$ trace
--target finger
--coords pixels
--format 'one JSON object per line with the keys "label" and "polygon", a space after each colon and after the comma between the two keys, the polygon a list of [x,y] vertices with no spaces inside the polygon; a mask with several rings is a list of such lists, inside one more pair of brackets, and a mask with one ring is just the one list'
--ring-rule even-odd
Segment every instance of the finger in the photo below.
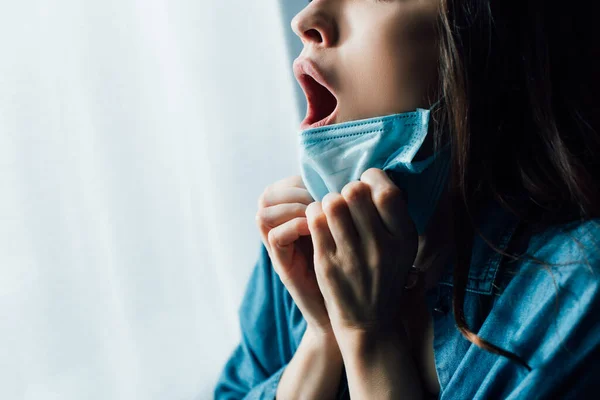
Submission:
{"label": "finger", "polygon": [[307,205],[314,201],[314,200],[306,188],[292,187],[282,187],[273,185],[266,188],[259,198],[258,203],[258,208],[263,208],[285,203],[299,203]]}
{"label": "finger", "polygon": [[290,176],[280,180],[276,182],[272,185],[274,189],[278,189],[288,187],[295,187],[302,188],[306,189],[306,188],[303,181],[301,176],[300,175],[296,175],[294,176]]}
{"label": "finger", "polygon": [[269,230],[290,220],[296,217],[305,217],[305,212],[307,205],[299,203],[284,203],[260,209],[259,209],[256,215],[256,220],[260,227],[266,228]]}
{"label": "finger", "polygon": [[291,245],[302,236],[308,236],[310,233],[307,222],[307,218],[303,217],[298,217],[284,223],[274,228],[270,231],[268,236],[269,242],[272,246],[274,245],[278,248],[283,248]]}
{"label": "finger", "polygon": [[403,193],[394,183],[383,170],[372,168],[364,172],[361,177],[361,181],[365,182],[370,186],[373,203],[377,210],[386,229],[394,236],[406,236],[409,234],[406,230],[408,226],[411,229],[416,229],[408,213],[407,205],[403,198]]}
{"label": "finger", "polygon": [[368,248],[372,248],[370,245],[379,239],[385,228],[377,209],[373,203],[370,186],[366,183],[361,181],[353,181],[348,184],[342,189],[341,193],[347,204],[358,234],[362,242]]}
{"label": "finger", "polygon": [[344,197],[338,193],[330,192],[324,196],[322,203],[322,208],[326,216],[328,226],[335,243],[338,250],[342,249],[347,253],[353,249],[357,249],[360,243],[360,239]]}
{"label": "finger", "polygon": [[336,245],[329,228],[326,215],[324,213],[320,202],[314,202],[309,204],[306,210],[307,221],[313,244],[314,253],[315,257],[330,253],[334,253],[336,250]]}
{"label": "finger", "polygon": [[[269,252],[271,251],[271,246],[269,242],[269,232],[281,225],[296,218],[301,218],[306,219],[305,211],[306,209],[306,205],[297,203],[293,204],[279,204],[275,206],[259,209],[256,215],[256,223],[264,244]],[[278,234],[279,231],[275,233]]]}
{"label": "finger", "polygon": [[280,204],[265,208],[259,209],[255,217],[257,225],[263,242],[267,248],[267,251],[270,251],[270,246],[268,242],[268,235],[270,230],[294,218],[299,217],[305,218],[305,213],[306,205],[299,203],[292,204]]}
{"label": "finger", "polygon": [[307,189],[306,188],[303,181],[300,175],[290,176],[273,183],[266,188],[264,192],[270,192],[274,191],[275,192],[291,188]]}
{"label": "finger", "polygon": [[284,268],[290,264],[294,249],[293,248],[295,241],[302,236],[306,236],[310,234],[306,217],[299,217],[286,222],[274,228],[269,231],[267,240],[270,246],[269,256],[273,259],[277,273],[281,276],[283,274],[287,276],[287,271],[278,268]]}

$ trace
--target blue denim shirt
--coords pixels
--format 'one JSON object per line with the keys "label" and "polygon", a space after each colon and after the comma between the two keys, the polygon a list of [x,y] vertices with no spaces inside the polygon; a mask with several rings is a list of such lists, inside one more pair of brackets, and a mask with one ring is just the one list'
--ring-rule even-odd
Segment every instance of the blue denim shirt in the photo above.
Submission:
{"label": "blue denim shirt", "polygon": [[[514,261],[494,251],[476,234],[474,238],[471,263],[464,306],[465,315],[470,328],[484,339],[522,357],[533,370],[528,370],[518,363],[481,349],[465,339],[456,328],[451,308],[453,264],[449,262],[444,276],[437,286],[428,291],[427,300],[434,324],[434,356],[440,387],[439,399],[466,399],[599,398],[600,385],[600,220],[559,225],[528,236],[521,249],[547,264],[542,266],[524,258]],[[273,268],[266,250],[262,245],[259,259],[254,268],[239,310],[242,338],[226,362],[214,391],[215,399],[274,399],[281,375],[297,349],[306,328],[306,322]],[[492,204],[486,212],[479,227],[484,236],[502,250],[506,249],[518,225],[518,220],[498,206]],[[346,376],[343,372],[337,399],[349,399]]]}

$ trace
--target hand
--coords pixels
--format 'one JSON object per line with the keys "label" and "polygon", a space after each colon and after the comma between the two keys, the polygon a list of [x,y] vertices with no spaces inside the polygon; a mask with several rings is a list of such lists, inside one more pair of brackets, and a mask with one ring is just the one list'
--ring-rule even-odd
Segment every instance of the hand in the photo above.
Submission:
{"label": "hand", "polygon": [[336,338],[353,332],[378,334],[402,329],[400,299],[402,295],[407,274],[416,256],[418,245],[418,237],[415,227],[410,218],[400,190],[381,169],[371,168],[363,173],[359,181],[350,182],[339,193],[329,193],[319,202],[311,203],[305,210],[314,250],[314,259],[317,282],[323,295]]}
{"label": "hand", "polygon": [[305,213],[307,206],[314,201],[304,184],[300,176],[293,176],[277,182],[267,187],[259,198],[256,218],[261,237],[271,259],[276,272],[292,297],[307,322],[307,328],[316,334],[333,334],[323,297],[318,286],[315,274],[313,260],[313,249]]}

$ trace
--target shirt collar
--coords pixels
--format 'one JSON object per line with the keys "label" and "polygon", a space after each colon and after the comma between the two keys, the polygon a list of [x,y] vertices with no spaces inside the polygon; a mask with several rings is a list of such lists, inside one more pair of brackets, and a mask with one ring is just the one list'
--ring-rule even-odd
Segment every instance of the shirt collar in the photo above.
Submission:
{"label": "shirt collar", "polygon": [[[474,233],[471,262],[467,281],[466,290],[470,292],[482,294],[492,294],[493,286],[499,266],[502,260],[503,256],[487,244],[479,234]],[[479,220],[479,229],[482,235],[499,250],[503,252],[505,251],[519,223],[519,219],[515,215],[502,208],[497,202],[492,201],[482,210]],[[450,260],[447,265],[446,270],[438,284],[452,286],[453,282],[453,273],[454,261]]]}

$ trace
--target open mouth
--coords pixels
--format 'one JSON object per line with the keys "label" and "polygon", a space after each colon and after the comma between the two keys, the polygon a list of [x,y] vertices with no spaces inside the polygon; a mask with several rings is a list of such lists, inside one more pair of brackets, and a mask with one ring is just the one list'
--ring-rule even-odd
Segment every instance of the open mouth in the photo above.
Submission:
{"label": "open mouth", "polygon": [[303,74],[298,77],[304,91],[307,101],[307,112],[305,118],[300,125],[301,130],[320,127],[330,124],[334,119],[336,115],[338,101],[331,91],[319,83],[308,74]]}

